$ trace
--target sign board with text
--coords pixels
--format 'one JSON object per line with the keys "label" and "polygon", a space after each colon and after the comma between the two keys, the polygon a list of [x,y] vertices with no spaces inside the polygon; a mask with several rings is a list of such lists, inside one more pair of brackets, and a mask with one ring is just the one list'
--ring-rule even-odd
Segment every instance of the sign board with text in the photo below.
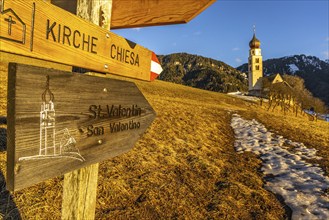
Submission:
{"label": "sign board with text", "polygon": [[156,56],[153,52],[126,39],[95,25],[45,1],[39,0],[30,1],[20,0],[0,0],[0,51],[8,52],[50,61],[84,68],[99,72],[110,73],[128,77],[140,79],[148,81],[152,81],[161,73],[162,69]]}
{"label": "sign board with text", "polygon": [[42,181],[65,173],[121,154],[131,149],[135,143],[150,125],[155,118],[155,112],[134,83],[130,82],[92,76],[20,64],[10,63],[8,77],[8,123],[7,184],[9,190],[18,190]]}

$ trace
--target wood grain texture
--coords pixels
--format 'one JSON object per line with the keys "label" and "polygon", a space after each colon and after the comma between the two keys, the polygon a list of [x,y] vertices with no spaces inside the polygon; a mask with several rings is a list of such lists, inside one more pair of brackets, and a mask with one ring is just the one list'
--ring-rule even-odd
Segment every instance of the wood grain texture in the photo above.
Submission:
{"label": "wood grain texture", "polygon": [[[152,51],[126,40],[126,39],[115,34],[49,3],[39,0],[32,1],[18,0],[1,0],[2,11],[0,14],[1,23],[0,32],[0,51],[22,55],[55,62],[84,68],[99,72],[110,73],[118,75],[150,81]],[[103,12],[109,9],[101,5]],[[105,20],[110,18],[107,15]],[[101,16],[99,11],[98,15]]]}
{"label": "wood grain texture", "polygon": [[78,16],[95,24],[107,30],[110,30],[110,25],[112,9],[112,0],[78,0],[77,3],[77,16]]}
{"label": "wood grain texture", "polygon": [[97,190],[97,185],[98,175],[99,163],[97,163],[68,173],[64,175],[63,193],[62,208],[62,214],[61,219],[65,220],[78,219],[95,219],[95,213]]}
{"label": "wood grain texture", "polygon": [[[75,170],[64,175],[62,207],[62,220],[71,219],[95,219],[95,213],[97,193],[98,174],[99,168],[99,162],[91,165]],[[90,21],[109,30],[109,23],[111,15],[112,0],[95,0],[91,1],[79,0],[77,7],[78,15],[82,18]],[[106,7],[102,8],[105,3]],[[92,75],[90,72],[88,75]]]}
{"label": "wood grain texture", "polygon": [[[44,68],[15,64],[10,64],[9,72],[8,99],[8,184],[9,190],[17,190],[47,179],[116,156],[129,151],[155,118],[155,112],[134,83],[119,80],[107,79]],[[76,142],[76,146],[85,160],[83,162],[65,157],[39,160],[22,160],[22,158],[38,155],[40,146],[40,107],[43,103],[41,96],[45,90],[46,76],[49,76],[49,87],[54,95],[54,106],[56,113],[56,131],[67,129]],[[128,109],[136,106],[141,109],[140,114],[128,117],[121,115],[110,115],[108,111],[113,107],[119,109],[119,107]],[[90,106],[101,106],[100,117],[94,117],[94,111],[90,111]],[[89,126],[103,128],[103,133],[97,132],[90,136]],[[139,128],[126,129],[130,122],[139,123]],[[113,130],[110,126],[124,124],[123,129]]]}
{"label": "wood grain texture", "polygon": [[[186,23],[188,22],[208,7],[217,0],[113,0],[113,6],[111,24],[111,29],[138,27],[161,25],[174,24]],[[53,3],[58,5],[66,10],[70,11],[74,10],[72,6],[66,5],[63,4],[63,0],[52,0]],[[72,0],[65,0],[70,1]]]}
{"label": "wood grain texture", "polygon": [[[7,88],[3,88],[3,85],[7,87],[7,83],[11,85],[11,89],[15,87],[15,83],[12,77],[9,77],[8,81],[7,81],[9,71],[8,68],[9,63],[15,61],[24,64],[31,64],[37,66],[46,66],[50,68],[55,68],[60,70],[69,71],[73,68],[72,67],[56,63],[53,63],[41,60],[31,58],[12,54],[3,52],[0,52],[0,78],[6,80],[1,82],[0,90],[0,103],[6,103],[4,104],[7,108],[7,112],[14,113],[15,109],[13,103],[7,102],[8,92],[10,97],[11,97],[15,94],[15,90],[7,90]],[[7,181],[13,178],[13,173],[8,172],[8,170],[14,170],[14,164],[13,157],[7,157],[7,176],[6,174]],[[8,138],[7,143],[8,147],[10,142],[14,142],[14,124],[8,123],[7,130],[8,134],[12,133],[13,135],[7,135]],[[13,114],[4,114],[4,116],[7,116],[7,120],[10,121],[16,120],[15,119]],[[14,154],[13,148],[6,148],[10,155]]]}

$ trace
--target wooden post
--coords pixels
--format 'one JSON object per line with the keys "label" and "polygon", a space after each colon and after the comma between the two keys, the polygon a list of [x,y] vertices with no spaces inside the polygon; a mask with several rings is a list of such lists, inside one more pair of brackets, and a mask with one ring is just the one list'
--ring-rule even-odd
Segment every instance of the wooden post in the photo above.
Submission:
{"label": "wooden post", "polygon": [[98,173],[99,163],[97,163],[92,165],[73,171],[64,175],[63,193],[62,206],[62,219],[94,219],[95,217],[96,200],[97,192],[97,187]]}
{"label": "wooden post", "polygon": [[[62,219],[95,219],[95,214],[97,191],[97,186],[99,163],[94,164],[66,174],[64,176],[62,207]],[[77,15],[98,25],[109,30],[110,28],[112,5],[112,0],[77,0]]]}

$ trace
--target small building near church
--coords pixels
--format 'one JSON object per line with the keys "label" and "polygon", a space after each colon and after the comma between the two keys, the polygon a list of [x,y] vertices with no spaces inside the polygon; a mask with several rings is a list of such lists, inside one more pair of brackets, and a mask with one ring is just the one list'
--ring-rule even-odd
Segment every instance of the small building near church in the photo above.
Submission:
{"label": "small building near church", "polygon": [[266,77],[271,83],[272,84],[279,83],[284,81],[280,74],[278,73],[276,74],[271,75],[267,77]]}

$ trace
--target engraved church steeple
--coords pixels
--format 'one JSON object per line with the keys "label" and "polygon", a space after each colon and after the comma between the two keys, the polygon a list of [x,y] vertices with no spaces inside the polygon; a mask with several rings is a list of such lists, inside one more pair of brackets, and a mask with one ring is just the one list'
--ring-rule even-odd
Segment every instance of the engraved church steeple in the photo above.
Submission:
{"label": "engraved church steeple", "polygon": [[[49,76],[47,76],[47,78],[46,87],[44,93],[42,95],[42,102],[40,114],[40,146],[39,155],[54,155],[59,152],[56,152],[56,144],[55,121],[55,117],[54,100],[54,96],[49,87]],[[47,100],[47,95],[49,98],[49,100]]]}

